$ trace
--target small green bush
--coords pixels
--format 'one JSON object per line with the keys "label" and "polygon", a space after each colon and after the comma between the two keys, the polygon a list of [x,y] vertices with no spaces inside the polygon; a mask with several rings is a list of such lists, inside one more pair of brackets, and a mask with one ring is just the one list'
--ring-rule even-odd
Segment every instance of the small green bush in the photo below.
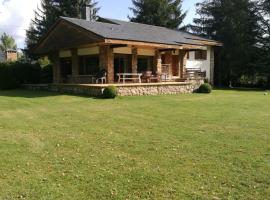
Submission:
{"label": "small green bush", "polygon": [[210,84],[206,83],[205,83],[201,85],[198,90],[198,93],[211,93],[212,91],[212,86]]}
{"label": "small green bush", "polygon": [[103,92],[103,98],[110,99],[114,99],[117,95],[117,87],[113,86],[109,86],[105,88]]}

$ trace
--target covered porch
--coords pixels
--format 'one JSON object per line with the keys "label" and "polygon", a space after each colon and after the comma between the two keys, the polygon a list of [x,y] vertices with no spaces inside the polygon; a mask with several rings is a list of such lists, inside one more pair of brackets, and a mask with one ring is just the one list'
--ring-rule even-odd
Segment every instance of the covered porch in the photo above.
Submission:
{"label": "covered porch", "polygon": [[54,83],[69,84],[126,84],[176,82],[184,82],[188,80],[197,78],[201,79],[205,78],[205,72],[199,70],[193,77],[186,68],[188,52],[195,50],[193,49],[202,50],[206,47],[184,46],[173,47],[168,45],[147,44],[149,45],[136,45],[135,42],[129,45],[129,42],[125,42],[126,44],[119,43],[106,43],[95,45],[90,45],[87,47],[80,47],[76,48],[59,50],[53,57]]}

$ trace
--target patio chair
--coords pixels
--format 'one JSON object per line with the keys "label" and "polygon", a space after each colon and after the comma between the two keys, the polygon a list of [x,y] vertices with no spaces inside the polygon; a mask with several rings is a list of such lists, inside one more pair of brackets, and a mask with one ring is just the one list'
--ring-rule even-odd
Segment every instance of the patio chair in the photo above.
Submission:
{"label": "patio chair", "polygon": [[95,78],[96,80],[96,84],[99,84],[101,81],[101,84],[106,84],[107,80],[106,82],[107,72],[104,68],[102,71],[101,69],[101,71],[97,73]]}
{"label": "patio chair", "polygon": [[148,83],[152,82],[151,81],[151,77],[154,75],[152,75],[152,71],[147,71],[143,73],[142,79],[146,81]]}

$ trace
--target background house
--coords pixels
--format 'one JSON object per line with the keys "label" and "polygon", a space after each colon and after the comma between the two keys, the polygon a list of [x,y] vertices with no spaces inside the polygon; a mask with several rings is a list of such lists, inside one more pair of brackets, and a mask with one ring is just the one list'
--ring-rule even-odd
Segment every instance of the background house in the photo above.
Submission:
{"label": "background house", "polygon": [[0,62],[6,62],[10,61],[13,62],[18,60],[18,55],[17,50],[11,49],[7,49],[9,50],[1,51],[0,49]]}

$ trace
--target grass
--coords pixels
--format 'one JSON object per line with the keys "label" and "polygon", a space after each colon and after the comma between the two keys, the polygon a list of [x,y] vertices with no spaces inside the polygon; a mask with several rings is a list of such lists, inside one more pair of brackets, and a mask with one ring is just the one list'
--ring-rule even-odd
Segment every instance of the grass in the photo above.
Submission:
{"label": "grass", "polygon": [[67,200],[98,199],[239,199],[247,200],[253,199],[269,199],[270,192],[270,95],[265,95],[259,91],[231,91],[219,90],[209,95],[182,95],[147,97],[123,97],[112,100],[105,100],[43,92],[35,92],[19,90],[13,91],[0,91],[0,200],[13,199],[63,199]]}

